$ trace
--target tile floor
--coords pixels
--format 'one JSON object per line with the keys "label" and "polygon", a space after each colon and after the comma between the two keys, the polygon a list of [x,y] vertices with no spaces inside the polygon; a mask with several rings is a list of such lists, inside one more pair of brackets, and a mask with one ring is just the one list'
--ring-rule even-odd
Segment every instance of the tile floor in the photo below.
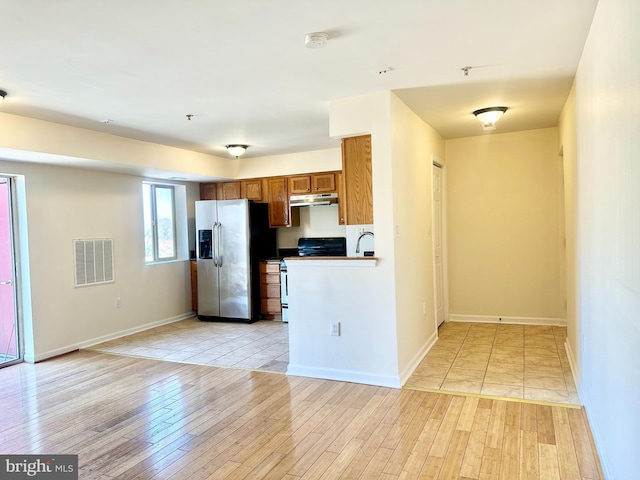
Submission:
{"label": "tile floor", "polygon": [[89,347],[90,350],[159,359],[171,361],[219,366],[229,366],[279,372],[285,372],[288,364],[288,323],[264,320],[251,324],[201,321],[194,317],[185,320],[162,326]]}
{"label": "tile floor", "polygon": [[404,388],[431,389],[445,391],[479,394],[502,397],[569,404],[579,404],[578,398],[564,346],[567,329],[563,327],[466,323],[450,322],[442,325],[439,330],[439,340],[422,361],[406,384]]}
{"label": "tile floor", "polygon": [[[569,404],[579,404],[564,346],[567,329],[560,327],[484,324],[449,322],[439,328],[439,340],[418,366],[403,388],[436,390]],[[89,347],[90,350],[188,363],[236,367],[285,373],[288,363],[288,324],[266,320],[251,324],[214,322],[203,322],[195,317]]]}

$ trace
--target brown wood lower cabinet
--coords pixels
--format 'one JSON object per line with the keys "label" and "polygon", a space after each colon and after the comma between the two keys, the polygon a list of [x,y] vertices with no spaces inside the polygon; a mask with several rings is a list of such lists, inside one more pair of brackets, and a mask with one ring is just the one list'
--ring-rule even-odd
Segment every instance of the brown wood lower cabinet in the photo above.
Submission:
{"label": "brown wood lower cabinet", "polygon": [[192,309],[197,312],[198,306],[198,302],[197,279],[197,261],[191,259],[190,264],[191,290],[192,294]]}
{"label": "brown wood lower cabinet", "polygon": [[261,312],[263,319],[281,320],[282,316],[280,281],[280,264],[279,260],[259,262],[260,276]]}

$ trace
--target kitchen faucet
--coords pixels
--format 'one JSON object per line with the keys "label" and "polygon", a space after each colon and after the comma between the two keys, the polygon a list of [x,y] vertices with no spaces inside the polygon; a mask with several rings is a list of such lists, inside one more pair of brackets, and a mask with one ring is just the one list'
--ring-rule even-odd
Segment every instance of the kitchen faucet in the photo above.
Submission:
{"label": "kitchen faucet", "polygon": [[374,233],[369,231],[364,231],[358,238],[355,251],[357,253],[359,253],[360,249],[360,242],[363,237],[369,235],[372,237],[374,237]]}

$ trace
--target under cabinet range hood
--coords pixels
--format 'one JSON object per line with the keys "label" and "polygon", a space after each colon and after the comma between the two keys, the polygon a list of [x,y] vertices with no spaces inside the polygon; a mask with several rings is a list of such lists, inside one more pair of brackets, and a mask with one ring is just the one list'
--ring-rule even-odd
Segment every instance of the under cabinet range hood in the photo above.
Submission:
{"label": "under cabinet range hood", "polygon": [[318,206],[333,205],[338,203],[338,197],[337,193],[323,193],[321,194],[291,195],[290,199],[290,206],[293,207]]}

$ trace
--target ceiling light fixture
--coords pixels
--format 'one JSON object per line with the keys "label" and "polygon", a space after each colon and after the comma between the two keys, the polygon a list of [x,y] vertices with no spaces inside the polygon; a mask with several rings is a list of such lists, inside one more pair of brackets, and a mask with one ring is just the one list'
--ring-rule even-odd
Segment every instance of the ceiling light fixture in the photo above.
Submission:
{"label": "ceiling light fixture", "polygon": [[325,47],[328,41],[328,34],[321,32],[317,32],[313,33],[310,33],[305,36],[305,47],[312,49],[319,49]]}
{"label": "ceiling light fixture", "polygon": [[473,113],[481,122],[484,130],[495,130],[495,124],[502,116],[508,109],[507,107],[489,107],[476,110]]}
{"label": "ceiling light fixture", "polygon": [[7,92],[2,90],[0,90],[0,103],[2,103],[2,102],[7,95]]}
{"label": "ceiling light fixture", "polygon": [[235,144],[228,144],[230,145],[226,145],[226,147],[229,153],[236,158],[237,158],[243,155],[249,147],[249,145]]}

